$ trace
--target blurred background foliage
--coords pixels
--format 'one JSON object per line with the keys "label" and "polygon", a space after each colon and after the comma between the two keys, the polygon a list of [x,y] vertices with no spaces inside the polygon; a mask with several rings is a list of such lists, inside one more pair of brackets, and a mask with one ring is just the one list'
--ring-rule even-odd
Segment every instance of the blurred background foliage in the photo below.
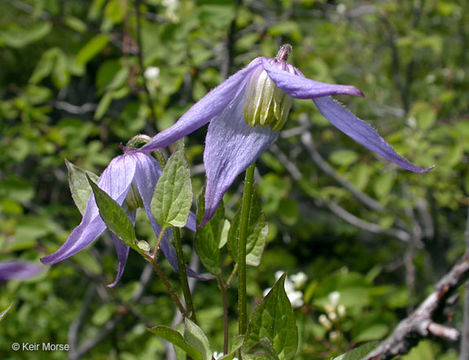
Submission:
{"label": "blurred background foliage", "polygon": [[[302,289],[304,305],[295,310],[301,335],[297,359],[328,359],[366,341],[382,339],[432,289],[432,285],[465,250],[464,233],[469,187],[468,157],[469,149],[469,69],[468,65],[469,11],[466,0],[343,0],[199,0],[3,0],[0,9],[0,259],[18,258],[35,261],[58,248],[81,219],[68,191],[65,159],[98,174],[119,151],[119,145],[140,132],[152,135],[174,123],[191,105],[228,76],[259,56],[274,56],[281,43],[291,43],[294,49],[290,61],[308,77],[322,81],[355,85],[365,93],[366,98],[339,98],[348,108],[373,125],[401,154],[422,167],[437,165],[433,171],[424,175],[411,174],[383,161],[330,126],[310,101],[295,101],[290,118],[278,141],[258,161],[258,189],[269,226],[269,239],[261,266],[250,270],[248,291],[254,305],[273,282],[274,271],[305,272],[309,279]],[[104,235],[95,245],[31,280],[1,285],[0,310],[15,302],[15,306],[0,325],[0,358],[16,359],[10,348],[12,341],[70,343],[70,359],[117,359],[166,358],[164,344],[146,331],[146,326],[172,323],[175,311],[160,282],[151,277],[139,257],[131,254],[122,282],[113,290],[104,287],[115,276],[116,260],[110,237]],[[200,322],[216,350],[222,351],[222,306],[216,282],[196,283],[195,300]],[[458,344],[424,341],[404,359],[458,359]],[[188,138],[187,155],[193,168],[195,194],[203,185],[202,153],[205,128]],[[232,218],[240,195],[239,182],[225,198],[226,213]],[[152,236],[143,216],[138,218],[140,238]],[[229,290],[230,314],[236,314],[234,286]],[[184,240],[189,260],[194,235],[187,233]],[[454,326],[461,326],[461,304],[455,309]],[[42,358],[44,353],[21,353],[22,358]],[[65,353],[47,353],[50,359],[65,359]],[[167,274],[176,282],[177,277],[162,259]]]}

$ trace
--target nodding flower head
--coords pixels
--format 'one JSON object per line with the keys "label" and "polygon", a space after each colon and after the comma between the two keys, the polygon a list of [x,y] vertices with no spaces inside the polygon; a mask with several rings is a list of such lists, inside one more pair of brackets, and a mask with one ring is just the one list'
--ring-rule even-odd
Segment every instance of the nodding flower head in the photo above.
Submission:
{"label": "nodding flower head", "polygon": [[408,170],[419,173],[428,171],[432,168],[419,168],[396,153],[394,149],[369,125],[355,116],[330,97],[332,95],[340,95],[363,96],[362,92],[353,86],[329,84],[308,79],[297,69],[286,62],[291,50],[291,45],[283,45],[275,58],[260,57],[253,60],[246,68],[242,69],[212,90],[194,105],[172,126],[153,137],[151,141],[136,151],[149,152],[167,146],[203,126],[209,123],[204,154],[204,162],[207,178],[205,197],[205,215],[202,224],[206,223],[213,215],[224,194],[239,174],[244,171],[275,141],[287,118],[292,102],[292,98],[313,100],[321,114],[333,125],[348,136],[369,149],[400,166]]}

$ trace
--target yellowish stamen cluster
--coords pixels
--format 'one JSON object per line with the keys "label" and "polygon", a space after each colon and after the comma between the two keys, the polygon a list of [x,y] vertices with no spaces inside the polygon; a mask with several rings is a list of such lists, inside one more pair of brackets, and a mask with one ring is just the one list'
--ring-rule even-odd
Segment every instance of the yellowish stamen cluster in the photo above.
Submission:
{"label": "yellowish stamen cluster", "polygon": [[266,71],[262,69],[261,72],[257,71],[251,75],[246,88],[244,103],[243,113],[245,121],[252,127],[256,125],[264,126],[269,125],[273,131],[281,130],[285,123],[292,104],[292,98],[278,88],[268,75]]}

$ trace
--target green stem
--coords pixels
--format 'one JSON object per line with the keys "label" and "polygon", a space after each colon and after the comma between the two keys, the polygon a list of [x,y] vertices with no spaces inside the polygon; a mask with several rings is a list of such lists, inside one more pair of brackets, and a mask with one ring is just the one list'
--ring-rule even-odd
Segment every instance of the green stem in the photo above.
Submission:
{"label": "green stem", "polygon": [[160,246],[162,240],[165,232],[166,231],[166,227],[164,225],[161,229],[156,241],[156,243],[153,251],[152,256],[155,260],[156,262],[156,259]]}
{"label": "green stem", "polygon": [[223,310],[224,318],[224,347],[223,353],[225,356],[228,352],[229,346],[229,322],[228,313],[227,292],[227,286],[223,281],[221,277],[222,276],[217,276],[217,278],[222,297]]}
{"label": "green stem", "polygon": [[145,258],[145,259],[149,261],[167,289],[174,301],[179,310],[184,317],[188,317],[188,316],[187,312],[182,304],[179,299],[174,289],[171,285],[169,281],[164,274],[160,268],[156,261],[150,254],[145,253],[143,254]]}
{"label": "green stem", "polygon": [[241,213],[238,249],[238,302],[239,324],[239,335],[245,335],[247,328],[247,309],[246,286],[246,251],[248,224],[252,190],[255,166],[255,162],[246,170],[243,194]]}
{"label": "green stem", "polygon": [[189,286],[186,272],[186,268],[183,255],[181,237],[179,228],[173,227],[173,233],[174,243],[176,250],[177,257],[179,270],[180,281],[187,309],[190,314],[190,319],[195,322],[197,322],[195,311]]}

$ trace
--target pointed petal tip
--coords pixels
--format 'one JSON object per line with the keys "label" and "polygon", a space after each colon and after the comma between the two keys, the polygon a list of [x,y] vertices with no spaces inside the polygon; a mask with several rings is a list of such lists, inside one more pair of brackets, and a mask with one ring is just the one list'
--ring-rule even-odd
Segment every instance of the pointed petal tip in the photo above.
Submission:
{"label": "pointed petal tip", "polygon": [[353,88],[355,92],[355,94],[352,94],[352,95],[360,97],[365,97],[364,93],[359,89],[354,87]]}
{"label": "pointed petal tip", "polygon": [[437,166],[435,165],[430,166],[432,167],[424,168],[416,168],[419,169],[413,172],[417,173],[426,173],[432,170]]}

